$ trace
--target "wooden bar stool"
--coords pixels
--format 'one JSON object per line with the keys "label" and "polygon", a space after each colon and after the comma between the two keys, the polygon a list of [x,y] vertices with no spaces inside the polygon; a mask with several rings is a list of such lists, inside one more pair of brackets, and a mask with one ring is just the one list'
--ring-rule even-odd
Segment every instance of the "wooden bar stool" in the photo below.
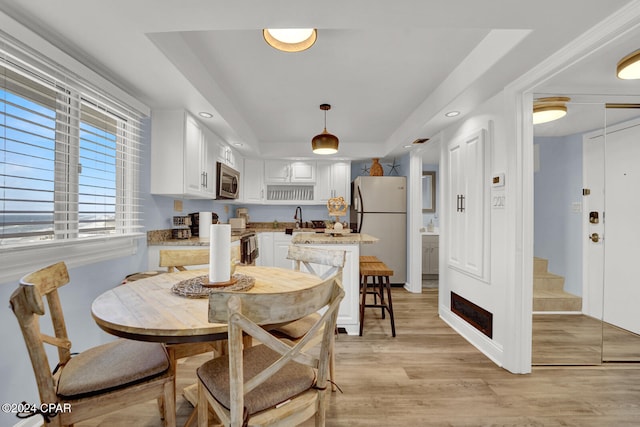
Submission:
{"label": "wooden bar stool", "polygon": [[[383,320],[385,317],[385,309],[389,314],[392,331],[392,337],[396,336],[390,284],[390,277],[395,273],[381,261],[372,261],[374,257],[370,258],[360,257],[360,274],[361,282],[360,291],[361,295],[360,314],[360,326],[359,335],[362,337],[364,321],[364,312],[365,308],[381,308]],[[374,294],[374,304],[367,304],[366,299],[368,293]],[[370,291],[368,281],[370,276],[372,279],[372,286]],[[384,293],[386,287],[387,297],[385,301]],[[376,302],[379,296],[380,302]]]}

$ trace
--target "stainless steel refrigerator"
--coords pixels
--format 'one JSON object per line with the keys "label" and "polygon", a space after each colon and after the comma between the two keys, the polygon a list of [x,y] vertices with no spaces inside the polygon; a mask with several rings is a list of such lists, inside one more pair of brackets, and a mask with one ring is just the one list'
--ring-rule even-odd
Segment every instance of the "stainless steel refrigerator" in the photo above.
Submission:
{"label": "stainless steel refrigerator", "polygon": [[360,244],[360,255],[375,255],[390,268],[394,271],[394,275],[390,278],[391,283],[405,283],[407,258],[406,254],[407,188],[406,177],[396,176],[358,176],[353,182],[352,194],[353,198],[352,209],[352,219],[356,224],[356,232],[365,233],[378,238],[378,242],[371,244]]}

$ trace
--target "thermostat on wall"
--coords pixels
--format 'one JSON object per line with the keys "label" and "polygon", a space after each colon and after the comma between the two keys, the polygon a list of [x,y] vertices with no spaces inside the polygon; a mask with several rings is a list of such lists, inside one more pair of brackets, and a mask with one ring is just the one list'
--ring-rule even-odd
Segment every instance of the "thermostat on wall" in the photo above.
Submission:
{"label": "thermostat on wall", "polygon": [[501,187],[505,185],[504,180],[505,180],[505,176],[504,173],[500,173],[495,175],[492,177],[492,187]]}

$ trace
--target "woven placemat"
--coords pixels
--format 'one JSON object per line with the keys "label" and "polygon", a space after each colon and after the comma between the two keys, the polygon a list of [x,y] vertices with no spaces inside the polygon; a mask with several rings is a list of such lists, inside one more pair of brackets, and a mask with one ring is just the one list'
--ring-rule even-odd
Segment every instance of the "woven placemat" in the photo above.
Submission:
{"label": "woven placemat", "polygon": [[202,286],[203,282],[208,281],[208,275],[199,276],[189,279],[181,281],[174,285],[171,289],[175,294],[189,298],[207,298],[211,293],[226,292],[232,291],[237,292],[247,291],[253,287],[255,283],[255,278],[239,273],[235,273],[232,277],[238,280],[236,283],[232,285],[223,287],[208,287]]}

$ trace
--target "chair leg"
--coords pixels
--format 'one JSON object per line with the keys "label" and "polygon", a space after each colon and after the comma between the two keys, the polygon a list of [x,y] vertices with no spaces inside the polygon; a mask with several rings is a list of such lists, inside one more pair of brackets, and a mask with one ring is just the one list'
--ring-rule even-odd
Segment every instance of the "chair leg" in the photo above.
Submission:
{"label": "chair leg", "polygon": [[198,380],[198,403],[195,409],[197,409],[198,421],[198,427],[208,427],[208,402],[205,394],[206,392],[202,383]]}
{"label": "chair leg", "polygon": [[359,332],[359,336],[362,336],[363,333],[364,315],[366,301],[367,289],[367,276],[361,276],[362,278],[360,286],[361,301],[360,308],[360,319]]}
{"label": "chair leg", "polygon": [[330,346],[329,365],[329,376],[331,385],[331,389],[333,393],[334,392],[338,389],[335,383],[335,341],[333,341]]}
{"label": "chair leg", "polygon": [[[383,319],[385,319],[385,310],[386,306],[384,300],[384,281],[383,276],[377,276],[377,286],[375,287],[376,291],[376,293],[380,295],[381,317]],[[375,277],[374,280],[376,280]]]}
{"label": "chair leg", "polygon": [[385,276],[385,278],[388,301],[387,305],[390,317],[391,324],[392,330],[392,336],[395,337],[396,335],[394,317],[394,313],[393,311],[392,300],[390,283],[390,279],[389,276]]}
{"label": "chair leg", "polygon": [[163,398],[164,418],[164,427],[176,427],[176,414],[175,391],[175,376],[173,381],[170,383],[165,383],[164,388]]}

